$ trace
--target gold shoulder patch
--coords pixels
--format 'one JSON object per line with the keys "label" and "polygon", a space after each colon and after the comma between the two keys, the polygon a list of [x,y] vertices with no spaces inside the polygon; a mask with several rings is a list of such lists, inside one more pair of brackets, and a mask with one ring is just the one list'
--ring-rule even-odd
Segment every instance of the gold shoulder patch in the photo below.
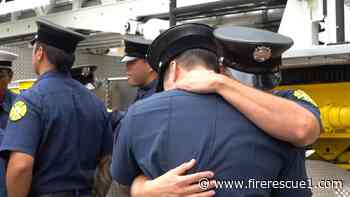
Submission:
{"label": "gold shoulder patch", "polygon": [[298,99],[303,100],[310,103],[315,106],[318,107],[318,105],[316,103],[308,94],[301,90],[298,90],[294,91],[293,95]]}
{"label": "gold shoulder patch", "polygon": [[13,121],[17,121],[21,119],[26,115],[27,111],[27,106],[25,102],[21,101],[17,101],[12,107],[10,113],[10,120]]}

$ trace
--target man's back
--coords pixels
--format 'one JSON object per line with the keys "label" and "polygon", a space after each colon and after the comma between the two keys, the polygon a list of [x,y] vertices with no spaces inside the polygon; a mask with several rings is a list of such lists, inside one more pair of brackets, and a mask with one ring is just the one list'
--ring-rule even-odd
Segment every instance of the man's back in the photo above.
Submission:
{"label": "man's back", "polygon": [[[32,185],[32,193],[36,194],[52,192],[82,190],[87,189],[91,189],[94,172],[101,157],[110,152],[111,146],[111,129],[108,123],[107,113],[102,103],[91,93],[83,86],[69,76],[58,72],[49,72],[40,77],[38,81],[30,90],[26,91],[19,95],[16,102],[25,102],[29,111],[21,119],[14,121],[10,121],[7,129],[8,133],[5,137],[4,142],[1,147],[2,151],[7,150],[14,150],[32,155],[35,161]],[[22,131],[23,135],[14,140],[12,139]]]}
{"label": "man's back", "polygon": [[213,170],[215,174],[215,179],[219,180],[245,181],[243,188],[225,188],[224,184],[221,189],[217,189],[217,196],[242,196],[243,193],[256,194],[260,196],[270,196],[271,189],[256,190],[248,187],[254,187],[253,183],[248,184],[248,180],[279,180],[285,174],[285,178],[289,178],[289,171],[295,172],[294,176],[303,177],[307,176],[301,172],[298,176],[292,166],[297,153],[293,146],[280,142],[268,136],[249,121],[239,112],[217,95],[199,95],[176,90],[161,93],[139,102],[130,108],[126,116],[122,121],[117,143],[113,157],[112,175],[121,184],[130,185],[133,178],[141,172],[151,178],[156,178],[171,169],[193,158],[197,159],[198,163],[193,171]]}

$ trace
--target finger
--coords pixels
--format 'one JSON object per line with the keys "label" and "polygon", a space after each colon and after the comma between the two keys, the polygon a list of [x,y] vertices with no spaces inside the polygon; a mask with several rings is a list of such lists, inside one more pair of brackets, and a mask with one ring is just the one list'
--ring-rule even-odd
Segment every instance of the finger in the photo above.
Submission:
{"label": "finger", "polygon": [[214,173],[210,171],[206,171],[204,172],[200,172],[188,175],[182,177],[183,181],[182,181],[184,185],[198,184],[199,181],[203,179],[212,179],[214,177]]}
{"label": "finger", "polygon": [[216,188],[215,183],[215,181],[210,181],[209,185],[205,188],[203,188],[198,184],[200,183],[194,184],[189,186],[184,189],[184,194],[188,195],[197,193],[201,193],[207,191],[212,190]]}
{"label": "finger", "polygon": [[177,174],[175,175],[180,175],[184,174],[189,170],[194,167],[195,163],[196,165],[196,161],[197,160],[193,159],[188,162],[186,162],[175,168],[169,171],[172,171],[170,172]]}
{"label": "finger", "polygon": [[215,195],[215,191],[213,190],[209,190],[211,191],[207,191],[200,193],[192,194],[185,197],[211,197]]}

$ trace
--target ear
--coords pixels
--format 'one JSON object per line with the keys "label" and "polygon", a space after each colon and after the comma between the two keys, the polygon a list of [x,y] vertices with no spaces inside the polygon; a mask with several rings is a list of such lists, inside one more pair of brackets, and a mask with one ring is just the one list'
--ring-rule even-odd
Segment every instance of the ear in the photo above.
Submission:
{"label": "ear", "polygon": [[176,82],[179,78],[182,71],[182,68],[178,65],[180,64],[175,64],[174,69],[174,82]]}
{"label": "ear", "polygon": [[220,74],[225,74],[225,68],[222,64],[221,66],[220,64],[219,69]]}
{"label": "ear", "polygon": [[177,70],[177,65],[175,61],[171,61],[169,65],[169,79],[171,82],[175,82],[177,78],[177,72],[176,74]]}
{"label": "ear", "polygon": [[144,62],[147,64],[147,71],[150,73],[154,71],[151,66],[146,62],[148,61]]}
{"label": "ear", "polygon": [[44,51],[42,47],[40,46],[37,48],[33,50],[37,50],[34,52],[34,57],[35,57],[37,61],[42,61],[44,57]]}

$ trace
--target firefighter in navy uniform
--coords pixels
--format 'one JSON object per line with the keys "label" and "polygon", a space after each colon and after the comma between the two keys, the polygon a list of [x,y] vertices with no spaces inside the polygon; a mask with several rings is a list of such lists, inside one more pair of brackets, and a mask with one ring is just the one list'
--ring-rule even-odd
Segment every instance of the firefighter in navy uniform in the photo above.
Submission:
{"label": "firefighter in navy uniform", "polygon": [[[110,156],[109,158],[104,160],[103,167],[105,168],[98,168],[96,171],[94,181],[94,185],[92,193],[92,196],[97,197],[105,197],[110,187],[112,180],[111,182],[112,179],[110,175],[110,163],[111,161]],[[88,65],[81,65],[73,66],[71,70],[71,72],[72,78],[78,81],[82,84],[88,89],[90,90],[94,90],[95,88],[95,73],[98,68],[96,65],[92,65],[86,64]]]}
{"label": "firefighter in navy uniform", "polygon": [[[263,91],[268,92],[276,96],[284,98],[298,105],[304,109],[304,115],[307,110],[309,115],[307,119],[309,123],[309,129],[314,130],[312,140],[304,141],[298,143],[294,141],[295,149],[297,153],[289,167],[296,170],[281,174],[278,181],[294,180],[303,180],[308,184],[305,165],[305,151],[304,146],[308,145],[315,141],[319,134],[321,126],[320,112],[317,105],[306,93],[301,90],[290,90],[282,91],[273,89],[278,86],[281,81],[281,74],[280,70],[281,62],[281,54],[282,48],[276,49],[279,44],[280,47],[284,39],[277,34],[267,31],[244,27],[227,26],[216,29],[214,34],[221,47],[222,57],[221,61],[223,65],[245,73],[249,73],[253,74],[252,86]],[[310,188],[297,188],[293,189],[287,188],[277,188],[272,191],[271,196],[311,196]],[[292,115],[284,121],[297,123],[299,119],[297,117],[299,113],[295,112],[294,119]],[[230,103],[235,107],[240,108],[235,101],[231,100]],[[254,98],[263,98],[256,94]],[[270,100],[270,105],[274,104],[274,100]],[[274,124],[276,121],[271,120],[271,124]],[[261,117],[267,114],[260,114]],[[254,122],[254,117],[250,116],[252,119]],[[226,98],[227,95],[221,95]],[[265,127],[258,125],[263,129]],[[303,123],[307,122],[304,119]]]}
{"label": "firefighter in navy uniform", "polygon": [[[317,139],[320,132],[320,114],[316,104],[309,96],[300,90],[296,91],[291,90],[285,91],[281,91],[271,90],[279,83],[280,79],[279,73],[268,72],[262,76],[258,76],[254,74],[237,71],[224,66],[221,70],[223,74],[219,74],[212,72],[203,71],[199,72],[193,72],[182,80],[176,83],[176,88],[199,93],[218,93],[232,105],[236,107],[249,119],[263,129],[265,133],[273,137],[293,144],[298,147],[299,157],[303,166],[304,154],[303,147],[312,143]],[[164,195],[181,196],[199,196],[204,197],[214,195],[209,191],[203,191],[193,190],[196,186],[201,176],[213,176],[212,172],[201,172],[194,174],[183,175],[195,165],[195,161],[190,161],[183,164],[168,172],[162,176],[152,180],[142,175],[137,177],[134,181],[132,189],[132,196],[137,197],[151,195],[155,197]],[[256,32],[252,34],[255,39],[254,43],[261,46],[265,38],[258,36],[263,34],[259,30],[249,29],[244,29],[240,34]],[[235,50],[240,51],[247,49],[244,45],[244,37],[234,38],[243,43],[235,46],[241,46]],[[247,59],[253,59],[254,52],[251,54],[245,53]],[[257,88],[276,95],[267,94],[256,89]],[[227,52],[227,60],[231,59],[231,53]],[[251,66],[260,67],[258,62]],[[259,50],[259,55],[263,55],[263,51]],[[301,165],[299,169],[305,169]],[[181,184],[181,188],[176,186]],[[243,66],[240,70],[244,70]],[[272,35],[268,33],[269,37]],[[234,79],[231,78],[233,74]]]}
{"label": "firefighter in navy uniform", "polygon": [[[316,103],[304,92],[300,90],[290,90],[284,91],[272,90],[279,84],[281,77],[279,70],[281,56],[274,57],[271,50],[279,42],[273,33],[244,27],[224,27],[216,30],[215,35],[218,40],[224,46],[221,49],[224,59],[220,59],[226,66],[230,66],[235,70],[225,67],[229,72],[230,77],[223,75],[210,72],[199,72],[189,76],[184,80],[177,84],[177,88],[200,93],[215,92],[219,94],[261,128],[268,134],[278,139],[289,142],[295,145],[296,154],[293,168],[300,169],[298,173],[288,174],[282,174],[280,180],[294,179],[298,176],[303,179],[306,180],[305,163],[305,153],[304,146],[311,144],[317,139],[321,129],[320,113]],[[271,196],[309,196],[311,192],[307,189],[291,190],[286,188],[274,190]],[[245,83],[254,88],[244,85],[236,80],[246,79]],[[235,78],[230,79],[232,73]],[[276,96],[284,98],[284,99],[277,98]],[[241,57],[237,54],[238,50]]]}
{"label": "firefighter in navy uniform", "polygon": [[[1,144],[4,134],[5,134],[5,130],[8,120],[9,113],[13,103],[15,101],[16,95],[9,90],[8,89],[8,85],[11,81],[13,76],[12,65],[14,60],[17,59],[17,55],[6,51],[0,51],[0,99],[1,103],[0,120],[0,144]],[[6,161],[2,158],[0,158],[0,197],[6,197],[5,178],[6,174],[5,171]]]}
{"label": "firefighter in navy uniform", "polygon": [[[152,95],[156,92],[156,86],[158,82],[157,78],[157,74],[152,68],[147,61],[146,56],[151,41],[142,38],[138,36],[125,36],[124,40],[125,50],[125,55],[121,58],[121,63],[125,63],[127,68],[128,84],[138,88],[136,97],[133,103],[148,97]],[[113,129],[115,129],[122,118],[124,116],[125,112],[117,110],[114,110],[111,115],[111,120]]]}
{"label": "firefighter in navy uniform", "polygon": [[138,37],[132,37],[128,36],[130,37],[125,37],[124,41],[125,45],[125,56],[121,58],[121,63],[125,63],[127,68],[128,81],[129,85],[133,86],[138,87],[137,95],[134,102],[148,97],[152,95],[156,92],[157,78],[157,74],[152,68],[147,61],[146,56],[151,41]]}
{"label": "firefighter in navy uniform", "polygon": [[[198,160],[198,165],[192,170],[213,170],[216,179],[235,180],[246,180],[250,179],[261,180],[283,180],[289,178],[293,180],[306,181],[305,167],[299,149],[290,144],[272,138],[254,126],[250,127],[251,122],[235,110],[239,110],[246,115],[247,111],[237,106],[230,108],[219,105],[213,108],[216,104],[203,102],[200,98],[195,98],[196,102],[192,102],[192,94],[175,90],[170,90],[147,99],[131,107],[119,128],[119,136],[115,143],[112,166],[112,174],[115,180],[124,185],[131,185],[132,181],[138,174],[143,173],[149,178],[155,178],[183,162],[194,158]],[[167,90],[178,87],[176,83],[196,72],[209,72],[215,74],[214,70],[199,69],[182,74],[180,66],[189,65],[200,58],[194,57],[196,52],[186,52],[196,48],[209,49],[201,45],[210,40],[210,32],[205,40],[196,38],[196,34],[203,34],[204,30],[196,32],[197,24],[192,28],[190,23],[174,27],[159,36],[152,44],[149,56],[150,61],[155,67],[160,75],[160,83],[165,79],[164,86]],[[306,188],[298,189],[291,191],[281,190],[282,194],[275,188],[253,188],[240,190],[236,188],[232,190],[217,190],[217,196],[272,196],[288,194],[296,196],[310,196],[310,191]],[[293,43],[290,39],[280,35],[272,34],[276,42],[270,46],[273,52],[272,56],[278,59],[283,51],[289,48]],[[210,58],[204,58],[196,64],[197,68],[203,62],[210,62]],[[307,111],[309,118],[318,124],[316,117]],[[218,132],[219,130],[221,135],[213,135]],[[192,107],[186,107],[189,102]],[[231,98],[224,97],[230,102]],[[239,99],[244,103],[243,97]],[[181,143],[181,149],[177,144]],[[217,51],[212,49],[213,54]],[[233,110],[231,114],[228,109]],[[210,97],[215,95],[205,95]],[[215,157],[210,156],[215,153]],[[173,72],[177,74],[168,74]]]}
{"label": "firefighter in navy uniform", "polygon": [[[132,86],[138,87],[137,94],[134,103],[140,100],[148,97],[152,95],[156,92],[156,86],[158,81],[157,78],[157,74],[152,68],[149,64],[146,59],[146,55],[151,41],[149,41],[139,37],[126,36],[124,39],[125,51],[125,55],[121,58],[121,63],[125,63],[127,68],[128,84]],[[117,110],[114,110],[111,115],[111,120],[113,129],[115,129],[122,118],[124,116],[125,112]]]}
{"label": "firefighter in navy uniform", "polygon": [[[152,95],[156,92],[156,88],[158,83],[157,74],[149,64],[146,58],[146,55],[151,41],[142,38],[138,36],[125,36],[124,39],[125,50],[124,51],[125,55],[122,57],[121,62],[126,64],[128,79],[128,84],[138,88],[136,97],[133,103],[135,103]],[[114,110],[110,114],[110,121],[112,125],[113,131],[117,128],[119,123],[127,112],[118,110]],[[108,196],[115,196],[115,194],[119,189],[119,185],[114,183],[108,193]],[[105,184],[100,184],[99,188],[103,188]],[[106,175],[105,182],[109,180]],[[103,197],[100,194],[99,197]]]}
{"label": "firefighter in navy uniform", "polygon": [[[128,74],[128,81],[129,85],[139,87],[136,98],[135,98],[134,102],[148,97],[155,93],[156,89],[157,81],[157,75],[155,71],[148,65],[146,58],[146,54],[150,43],[151,42],[137,37],[125,37],[124,44],[125,42],[125,56],[121,60],[122,63],[126,63]],[[93,75],[97,68],[96,66],[88,65],[83,65],[79,66],[74,66],[71,71],[72,77],[80,82],[85,85],[91,84],[93,80]],[[106,195],[108,189],[111,182],[110,174],[102,170],[102,173],[98,173],[96,178],[95,185],[94,196],[102,197]],[[123,118],[125,111],[115,110],[109,113],[110,117],[110,121],[112,125],[113,130],[116,128],[119,122]],[[110,192],[113,193],[113,187]]]}
{"label": "firefighter in navy uniform", "polygon": [[37,20],[38,30],[36,37],[32,42],[33,46],[32,62],[35,72],[40,76],[31,89],[22,92],[17,98],[10,112],[9,120],[4,138],[0,148],[1,156],[8,158],[8,163],[6,181],[8,196],[30,196],[34,197],[65,196],[91,196],[94,174],[97,167],[111,153],[112,145],[112,129],[103,103],[92,93],[71,77],[70,71],[75,59],[74,54],[77,44],[86,37],[82,35],[42,19]]}

